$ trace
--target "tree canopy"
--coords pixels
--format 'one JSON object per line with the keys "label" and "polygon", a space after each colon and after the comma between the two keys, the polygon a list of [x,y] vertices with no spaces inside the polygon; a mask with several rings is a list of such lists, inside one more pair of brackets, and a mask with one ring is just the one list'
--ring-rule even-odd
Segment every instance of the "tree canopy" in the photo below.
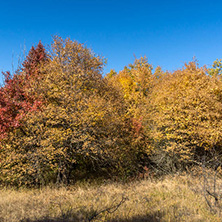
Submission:
{"label": "tree canopy", "polygon": [[159,66],[154,70],[146,57],[137,59],[118,73],[112,70],[106,76],[102,75],[105,60],[83,45],[75,41],[55,36],[48,53],[40,41],[36,47],[32,47],[21,67],[13,76],[8,72],[4,72],[5,80],[4,84],[0,89],[0,182],[4,184],[33,186],[51,183],[71,183],[83,178],[94,176],[116,176],[125,177],[134,176],[148,167],[160,165],[164,168],[171,163],[174,167],[189,166],[200,160],[203,156],[208,157],[213,150],[214,155],[221,154],[222,139],[222,101],[221,60],[216,60],[211,68],[201,67],[195,62],[188,63],[181,69],[171,72],[164,72]]}

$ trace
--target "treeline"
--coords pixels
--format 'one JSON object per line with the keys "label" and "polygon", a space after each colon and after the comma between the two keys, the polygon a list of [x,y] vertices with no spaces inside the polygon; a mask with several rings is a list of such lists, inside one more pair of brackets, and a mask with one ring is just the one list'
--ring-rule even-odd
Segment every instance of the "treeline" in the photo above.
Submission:
{"label": "treeline", "polygon": [[213,157],[220,158],[222,143],[222,81],[220,77],[222,68],[221,61],[216,61],[211,68],[201,67],[195,62],[191,62],[173,73],[162,71],[160,67],[154,69],[145,58],[136,59],[134,63],[126,67],[118,73],[113,70],[105,76],[102,76],[103,67],[105,63],[104,59],[96,55],[89,49],[77,42],[69,39],[64,40],[59,37],[55,37],[48,53],[40,41],[36,47],[32,47],[21,68],[13,75],[8,72],[4,73],[5,80],[0,92],[0,183],[6,185],[21,185],[34,186],[45,185],[51,183],[72,183],[83,178],[102,176],[115,177],[132,177],[145,169],[161,172],[171,172],[185,169]]}

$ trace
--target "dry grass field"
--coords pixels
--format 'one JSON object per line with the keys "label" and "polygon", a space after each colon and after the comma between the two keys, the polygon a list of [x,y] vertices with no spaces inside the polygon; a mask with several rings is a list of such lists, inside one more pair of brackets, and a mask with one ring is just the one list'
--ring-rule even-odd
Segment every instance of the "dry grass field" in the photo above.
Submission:
{"label": "dry grass field", "polygon": [[[106,182],[100,184],[84,183],[69,187],[52,188],[46,187],[39,189],[22,189],[2,188],[0,191],[0,222],[15,222],[19,221],[28,222],[49,222],[88,221],[120,221],[124,222],[135,221],[193,221],[222,221],[220,212],[219,199],[217,205],[213,205],[214,198],[209,195],[207,198],[208,204],[203,194],[203,190],[204,186],[202,177],[185,174],[184,175],[170,176],[156,180],[149,178],[145,180],[136,181],[125,184],[104,181]],[[210,208],[209,203],[212,203],[212,209]]]}

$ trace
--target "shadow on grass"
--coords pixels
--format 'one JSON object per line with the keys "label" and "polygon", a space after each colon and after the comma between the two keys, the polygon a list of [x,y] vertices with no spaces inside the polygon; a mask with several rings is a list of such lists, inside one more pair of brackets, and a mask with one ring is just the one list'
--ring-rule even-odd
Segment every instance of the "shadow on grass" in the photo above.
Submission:
{"label": "shadow on grass", "polygon": [[154,212],[153,214],[145,215],[138,215],[131,218],[125,219],[117,219],[109,220],[109,222],[160,222],[164,215],[163,213],[159,212]]}
{"label": "shadow on grass", "polygon": [[160,212],[155,212],[154,214],[148,215],[144,215],[140,216],[140,215],[132,217],[132,218],[125,219],[115,218],[117,219],[107,220],[100,220],[99,216],[98,218],[94,218],[94,220],[87,219],[86,217],[82,217],[82,215],[72,215],[72,218],[67,218],[66,219],[65,214],[63,218],[48,218],[46,217],[41,219],[31,220],[30,219],[22,220],[22,222],[92,222],[96,220],[97,219],[100,221],[115,222],[160,222],[164,214]]}
{"label": "shadow on grass", "polygon": [[83,221],[83,222],[87,220],[82,219],[84,220],[82,220],[78,218],[67,219],[61,218],[54,218],[54,219],[50,217],[51,218],[43,217],[45,218],[33,220],[27,219],[20,221],[23,222],[75,222],[73,221],[78,222]]}

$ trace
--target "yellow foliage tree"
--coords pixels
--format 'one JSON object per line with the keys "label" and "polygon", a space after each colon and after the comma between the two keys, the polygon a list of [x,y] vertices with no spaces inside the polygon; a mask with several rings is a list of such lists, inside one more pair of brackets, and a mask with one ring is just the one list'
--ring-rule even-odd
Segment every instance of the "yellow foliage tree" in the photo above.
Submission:
{"label": "yellow foliage tree", "polygon": [[69,39],[64,40],[56,36],[52,45],[52,53],[48,56],[50,61],[42,67],[41,72],[45,74],[37,81],[33,81],[31,87],[31,93],[39,95],[44,100],[44,106],[40,112],[31,113],[25,118],[21,127],[15,130],[5,142],[5,155],[2,155],[3,159],[1,164],[2,172],[1,180],[14,184],[42,184],[50,182],[63,182],[67,183],[91,172],[104,172],[104,170],[111,172],[127,167],[130,168],[133,160],[135,151],[130,146],[130,141],[133,136],[131,132],[126,113],[126,108],[125,103],[119,92],[107,82],[107,80],[102,78],[101,72],[103,67],[104,61],[82,45]]}
{"label": "yellow foliage tree", "polygon": [[187,162],[196,160],[208,151],[216,150],[221,152],[220,148],[222,144],[222,96],[222,84],[220,80],[214,76],[207,75],[205,67],[199,68],[195,62],[191,62],[182,69],[166,75],[162,79],[155,87],[151,96],[152,112],[150,116],[151,118],[149,128],[152,129],[153,141],[155,148],[155,152],[159,151],[162,156],[166,153],[170,155],[173,162],[173,157],[179,161],[183,161]]}
{"label": "yellow foliage tree", "polygon": [[148,63],[148,59],[146,57],[142,57],[139,59],[135,59],[134,63],[125,68],[117,74],[114,70],[107,74],[106,78],[110,84],[111,84],[121,92],[125,102],[127,105],[127,115],[129,119],[130,117],[132,127],[134,131],[134,143],[140,146],[140,149],[147,154],[149,154],[151,150],[150,136],[150,132],[147,126],[149,122],[150,105],[149,105],[152,92],[154,87],[162,78],[165,74],[159,66],[153,73],[153,68],[151,64]]}

